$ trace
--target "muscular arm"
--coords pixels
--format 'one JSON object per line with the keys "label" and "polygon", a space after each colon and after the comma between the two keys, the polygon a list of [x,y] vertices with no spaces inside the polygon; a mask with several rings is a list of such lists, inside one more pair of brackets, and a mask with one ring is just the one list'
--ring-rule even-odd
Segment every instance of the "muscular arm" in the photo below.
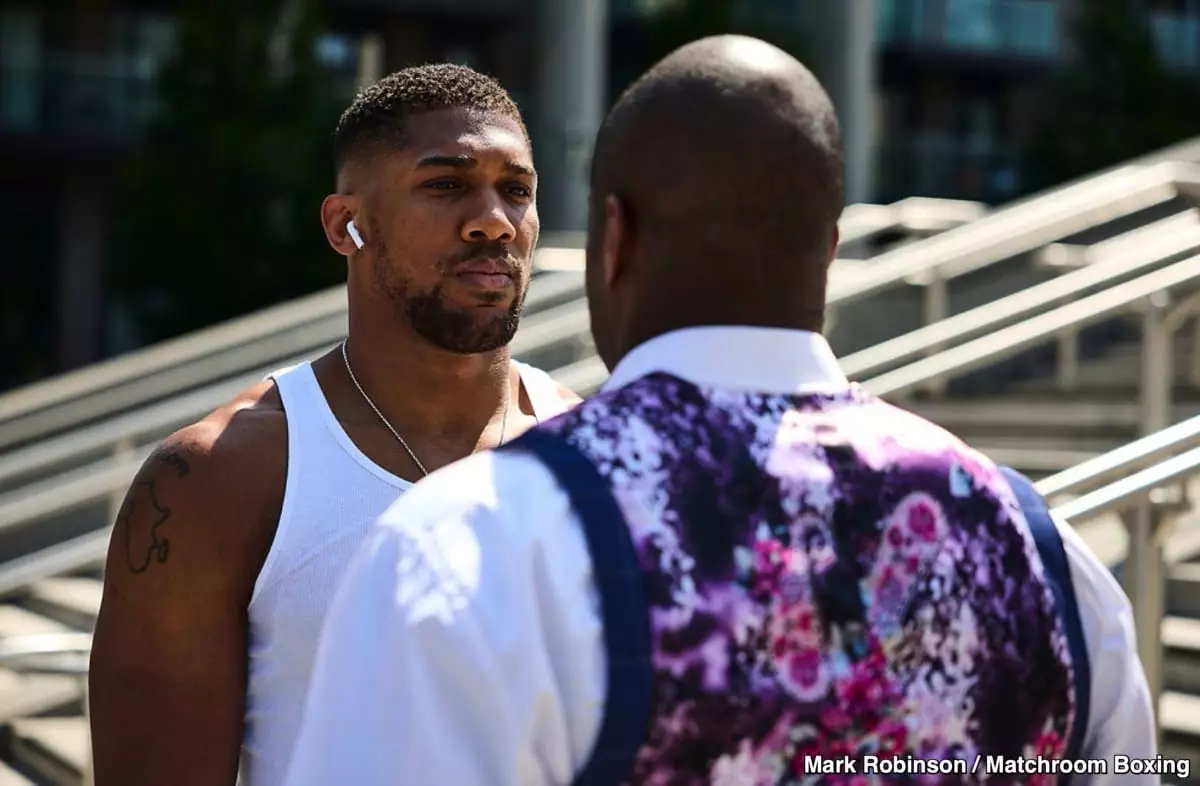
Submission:
{"label": "muscular arm", "polygon": [[249,470],[265,451],[234,425],[202,423],[172,436],[149,458],[133,482],[116,521],[107,560],[103,598],[95,633],[90,672],[90,708],[96,786],[233,786],[236,780],[243,725],[246,683],[247,604],[270,532],[263,533],[263,470]]}

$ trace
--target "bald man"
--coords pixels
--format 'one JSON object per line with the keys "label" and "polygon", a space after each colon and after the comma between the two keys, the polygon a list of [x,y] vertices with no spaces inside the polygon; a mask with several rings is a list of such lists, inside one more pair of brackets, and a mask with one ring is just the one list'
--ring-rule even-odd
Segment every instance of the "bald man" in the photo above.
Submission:
{"label": "bald man", "polygon": [[[921,783],[1026,783],[1067,757],[1153,756],[1153,722],[1124,594],[1076,536],[1056,525],[1026,479],[994,465],[947,433],[850,385],[820,333],[827,268],[834,255],[843,196],[839,132],[831,103],[814,77],[790,56],[753,38],[717,37],[687,45],[657,65],[623,95],[602,127],[595,152],[587,280],[596,346],[613,375],[599,395],[495,452],[466,459],[425,479],[388,511],[351,570],[329,615],[290,786],[424,784],[444,786],[868,784],[880,772],[930,776]],[[1157,776],[1089,774],[1074,784],[1157,783]]]}

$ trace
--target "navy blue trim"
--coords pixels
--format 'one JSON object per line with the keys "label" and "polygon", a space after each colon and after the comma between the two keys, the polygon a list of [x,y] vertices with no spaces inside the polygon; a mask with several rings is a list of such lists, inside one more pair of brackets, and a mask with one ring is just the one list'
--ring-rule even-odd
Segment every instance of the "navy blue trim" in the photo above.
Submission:
{"label": "navy blue trim", "polygon": [[618,786],[630,778],[637,754],[648,736],[654,705],[654,694],[649,617],[644,596],[643,576],[623,513],[613,495],[609,485],[589,459],[558,435],[535,427],[499,450],[526,451],[539,459],[551,471],[570,498],[575,514],[581,519],[599,593],[608,666],[608,680],[603,717],[598,738],[586,764],[573,780],[573,786]]}
{"label": "navy blue trim", "polygon": [[1044,566],[1047,578],[1053,590],[1059,607],[1071,657],[1075,692],[1075,720],[1072,727],[1065,756],[1069,759],[1079,759],[1090,712],[1090,689],[1091,683],[1090,664],[1068,560],[1061,536],[1045,502],[1028,478],[1008,467],[1000,467],[1023,511]]}

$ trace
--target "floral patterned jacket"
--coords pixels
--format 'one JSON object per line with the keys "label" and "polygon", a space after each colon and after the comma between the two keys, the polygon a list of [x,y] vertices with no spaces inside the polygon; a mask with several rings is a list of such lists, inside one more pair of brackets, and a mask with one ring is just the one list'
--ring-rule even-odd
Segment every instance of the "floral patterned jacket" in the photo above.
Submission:
{"label": "floral patterned jacket", "polygon": [[[1071,658],[1051,588],[1013,492],[995,465],[938,427],[852,387],[849,391],[797,396],[761,395],[700,388],[667,374],[656,374],[597,396],[540,429],[555,434],[585,457],[607,485],[625,522],[642,576],[652,691],[648,727],[626,782],[640,786],[781,786],[794,784],[951,783],[1054,783],[1050,775],[1002,775],[969,765],[980,757],[1062,757],[1075,711]],[[965,766],[922,767],[929,761],[966,762]]]}

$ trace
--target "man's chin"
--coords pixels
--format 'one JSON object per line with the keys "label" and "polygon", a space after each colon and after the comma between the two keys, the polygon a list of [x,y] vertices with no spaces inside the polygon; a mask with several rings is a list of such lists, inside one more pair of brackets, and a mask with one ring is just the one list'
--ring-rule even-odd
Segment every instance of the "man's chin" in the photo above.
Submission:
{"label": "man's chin", "polygon": [[475,330],[455,331],[420,332],[423,338],[443,349],[457,354],[470,355],[486,353],[501,349],[509,345],[515,336],[516,328],[506,325],[481,325]]}

